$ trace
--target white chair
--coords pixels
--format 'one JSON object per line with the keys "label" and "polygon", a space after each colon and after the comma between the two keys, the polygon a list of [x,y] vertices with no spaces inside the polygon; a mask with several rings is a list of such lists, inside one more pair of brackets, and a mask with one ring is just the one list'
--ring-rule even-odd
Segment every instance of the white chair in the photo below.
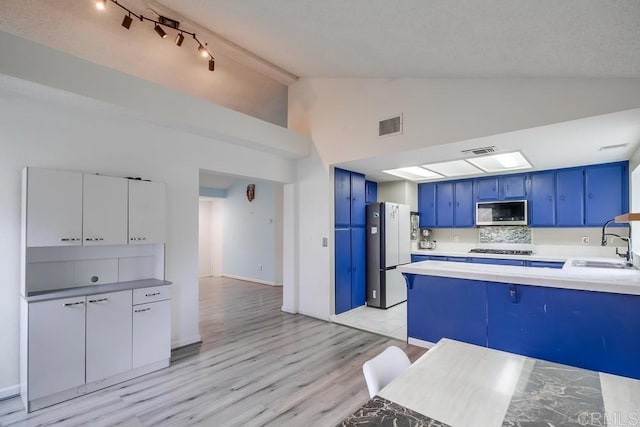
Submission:
{"label": "white chair", "polygon": [[395,346],[391,346],[373,358],[367,361],[363,365],[363,372],[371,399],[383,388],[397,377],[412,364],[406,354],[399,348]]}

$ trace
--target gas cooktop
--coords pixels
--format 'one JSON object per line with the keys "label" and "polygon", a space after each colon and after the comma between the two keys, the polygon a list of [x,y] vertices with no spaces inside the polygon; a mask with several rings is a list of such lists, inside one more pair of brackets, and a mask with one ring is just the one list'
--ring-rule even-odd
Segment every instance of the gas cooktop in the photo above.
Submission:
{"label": "gas cooktop", "polygon": [[531,250],[512,250],[496,249],[492,249],[476,248],[471,250],[468,252],[473,253],[493,254],[514,255],[532,255],[533,251]]}

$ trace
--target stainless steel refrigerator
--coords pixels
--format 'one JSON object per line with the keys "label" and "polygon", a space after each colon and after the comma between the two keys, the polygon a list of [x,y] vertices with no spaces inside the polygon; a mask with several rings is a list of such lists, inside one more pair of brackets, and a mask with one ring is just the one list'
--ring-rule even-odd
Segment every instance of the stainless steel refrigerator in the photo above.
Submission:
{"label": "stainless steel refrigerator", "polygon": [[385,309],[406,300],[406,285],[401,273],[396,270],[397,266],[410,263],[411,259],[410,240],[411,227],[410,222],[410,209],[408,205],[386,202],[367,204],[366,210],[367,244],[367,305]]}

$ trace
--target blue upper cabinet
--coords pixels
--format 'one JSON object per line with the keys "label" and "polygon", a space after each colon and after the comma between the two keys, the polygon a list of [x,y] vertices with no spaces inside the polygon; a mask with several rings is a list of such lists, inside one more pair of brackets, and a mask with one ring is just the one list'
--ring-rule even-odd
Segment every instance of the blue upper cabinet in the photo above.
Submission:
{"label": "blue upper cabinet", "polygon": [[367,180],[366,182],[365,180],[365,203],[376,203],[377,201],[377,183],[372,181]]}
{"label": "blue upper cabinet", "polygon": [[473,198],[473,181],[469,180],[459,181],[455,183],[455,196],[454,223],[455,227],[473,227],[475,223],[474,213],[475,211],[475,206]]}
{"label": "blue upper cabinet", "polygon": [[568,169],[558,170],[556,174],[556,226],[569,227],[582,226],[584,223],[584,173],[583,168],[574,168]]}
{"label": "blue upper cabinet", "polygon": [[556,173],[553,171],[537,173],[531,174],[531,189],[529,203],[530,217],[529,222],[530,226],[546,226],[550,227],[556,225],[555,216],[555,203],[556,199],[555,190],[555,179]]}
{"label": "blue upper cabinet", "polygon": [[423,183],[418,185],[418,208],[420,216],[419,220],[420,222],[420,227],[436,227],[436,221],[435,202],[436,194],[436,187],[435,183]]}
{"label": "blue upper cabinet", "polygon": [[436,183],[436,225],[439,227],[454,227],[454,184],[450,182]]}
{"label": "blue upper cabinet", "polygon": [[498,181],[500,192],[501,190],[501,198],[506,200],[513,199],[525,199],[527,196],[527,175],[521,174],[501,176]]}
{"label": "blue upper cabinet", "polygon": [[351,173],[348,171],[336,168],[334,172],[334,194],[335,202],[334,200],[335,212],[335,227],[341,227],[349,226],[351,221]]}
{"label": "blue upper cabinet", "polygon": [[357,173],[351,173],[351,219],[350,226],[365,226],[366,217],[365,208],[365,176]]}
{"label": "blue upper cabinet", "polygon": [[610,164],[590,166],[584,169],[585,177],[585,225],[590,226],[602,226],[604,222],[628,211],[628,179],[627,162]]}
{"label": "blue upper cabinet", "polygon": [[498,185],[498,177],[490,177],[488,178],[481,178],[475,180],[476,184],[476,196],[478,200],[498,200],[499,196]]}

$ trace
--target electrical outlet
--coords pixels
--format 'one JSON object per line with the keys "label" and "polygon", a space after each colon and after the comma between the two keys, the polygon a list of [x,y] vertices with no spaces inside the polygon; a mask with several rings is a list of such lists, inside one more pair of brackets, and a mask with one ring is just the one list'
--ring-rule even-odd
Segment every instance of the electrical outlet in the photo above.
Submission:
{"label": "electrical outlet", "polygon": [[583,245],[589,245],[590,241],[590,240],[589,236],[582,236],[581,241]]}
{"label": "electrical outlet", "polygon": [[459,240],[459,236],[457,235],[453,235],[453,240],[454,242],[458,242]]}
{"label": "electrical outlet", "polygon": [[373,297],[372,295],[373,299],[376,299],[377,292],[375,291],[377,290],[373,290]]}

